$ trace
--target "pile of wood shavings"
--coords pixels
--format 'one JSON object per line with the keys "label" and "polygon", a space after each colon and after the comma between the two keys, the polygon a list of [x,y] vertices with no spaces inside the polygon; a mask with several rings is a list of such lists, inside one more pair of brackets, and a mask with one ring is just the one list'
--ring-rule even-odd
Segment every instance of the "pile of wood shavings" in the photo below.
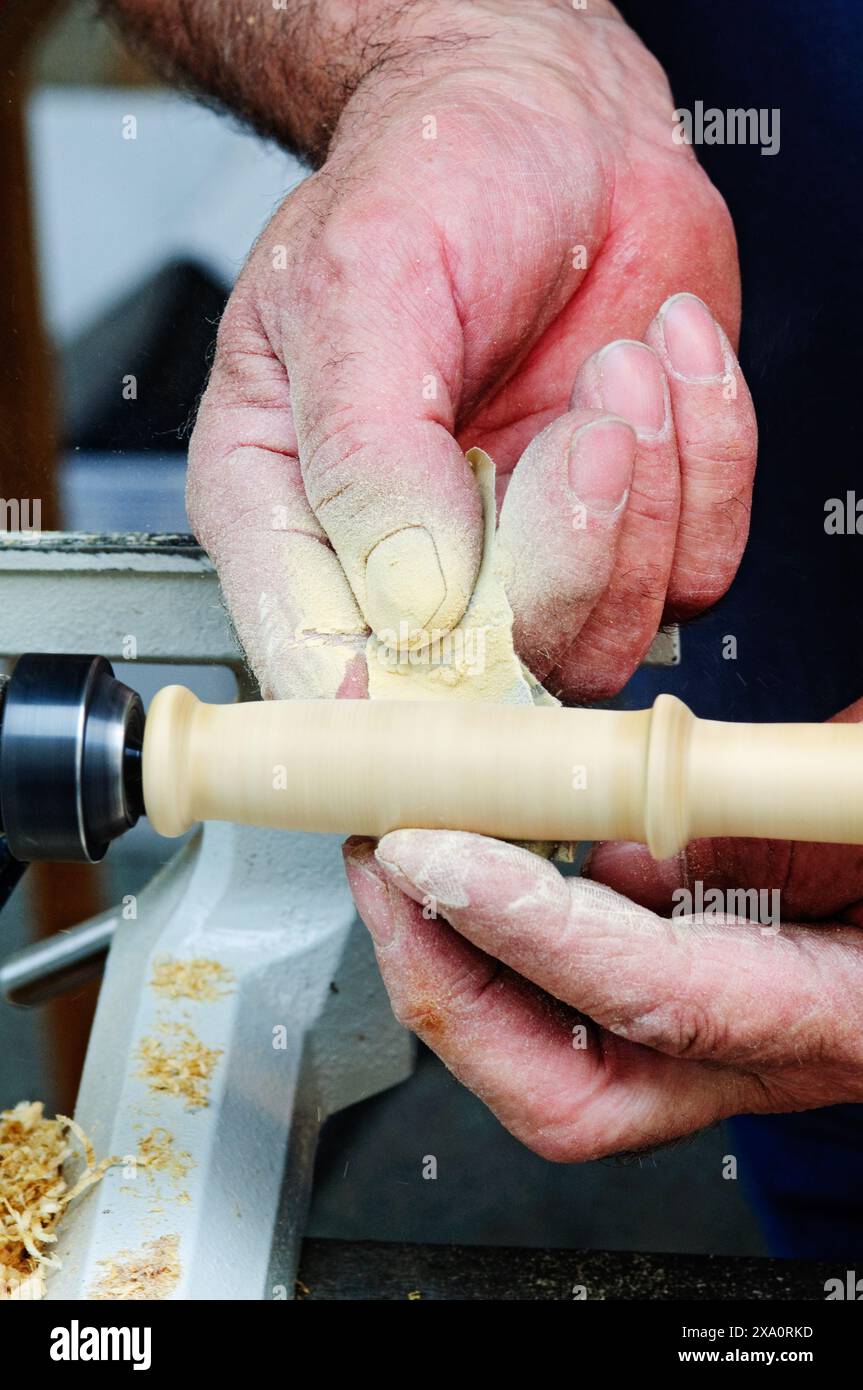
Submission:
{"label": "pile of wood shavings", "polygon": [[173,1291],[180,1279],[179,1236],[173,1234],[161,1236],[144,1244],[139,1251],[122,1250],[113,1259],[99,1261],[106,1271],[89,1293],[89,1298],[95,1301],[118,1300],[155,1300],[167,1298]]}
{"label": "pile of wood shavings", "polygon": [[186,1176],[194,1165],[194,1161],[188,1151],[175,1149],[175,1137],[164,1127],[156,1127],[140,1139],[138,1147],[138,1160],[148,1173],[153,1172],[165,1173],[170,1177],[178,1180]]}
{"label": "pile of wood shavings", "polygon": [[[45,1247],[57,1241],[56,1229],[67,1206],[102,1178],[107,1168],[121,1161],[113,1156],[97,1162],[91,1142],[77,1124],[66,1116],[45,1119],[43,1103],[23,1101],[10,1110],[0,1112],[0,1299],[37,1299],[43,1297],[46,1271],[60,1266],[58,1257],[45,1253]],[[61,1168],[74,1151],[67,1141],[70,1131],[83,1149],[85,1168],[72,1187],[67,1184]]]}
{"label": "pile of wood shavings", "polygon": [[170,1042],[151,1036],[142,1038],[138,1054],[141,1065],[139,1073],[147,1082],[153,1092],[165,1092],[185,1099],[187,1110],[205,1108],[209,1103],[209,1083],[221,1050],[207,1047],[186,1024],[161,1024],[161,1031],[170,1037]]}
{"label": "pile of wood shavings", "polygon": [[205,958],[179,959],[164,957],[155,961],[150,985],[157,992],[171,999],[188,999],[203,1002],[213,1002],[231,991],[235,981],[233,973],[217,961]]}

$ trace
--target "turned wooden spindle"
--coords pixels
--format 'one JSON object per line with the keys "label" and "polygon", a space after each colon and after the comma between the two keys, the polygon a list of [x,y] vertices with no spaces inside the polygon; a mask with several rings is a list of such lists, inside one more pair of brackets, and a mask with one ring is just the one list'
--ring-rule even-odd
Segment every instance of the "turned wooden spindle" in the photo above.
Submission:
{"label": "turned wooden spindle", "polygon": [[691,839],[714,834],[863,844],[863,727],[849,724],[735,724],[697,719],[677,698],[662,694],[650,710],[633,712],[456,703],[337,701],[207,705],[181,686],[160,690],[148,714],[143,753],[144,796],[149,820],[162,835],[178,836],[199,820],[225,820],[289,829],[380,836],[393,829],[413,827],[463,829],[505,839],[562,841],[620,838],[645,842],[657,859],[671,856]]}

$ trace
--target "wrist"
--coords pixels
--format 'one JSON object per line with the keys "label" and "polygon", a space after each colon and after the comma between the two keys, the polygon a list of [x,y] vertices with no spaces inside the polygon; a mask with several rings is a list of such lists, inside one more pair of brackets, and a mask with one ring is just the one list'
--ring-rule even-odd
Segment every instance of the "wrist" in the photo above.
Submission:
{"label": "wrist", "polygon": [[509,0],[315,0],[266,0],[251,13],[229,0],[185,0],[179,9],[169,0],[97,0],[102,10],[122,24],[130,40],[152,56],[171,79],[217,99],[262,133],[302,153],[314,163],[322,163],[342,127],[362,128],[393,98],[443,74],[462,78],[462,94],[493,65],[522,67],[538,56],[553,68],[606,41],[604,30],[629,33],[610,0],[584,0],[585,9],[574,8],[574,0],[533,0],[514,8]]}
{"label": "wrist", "polygon": [[[607,28],[599,29],[600,21],[614,21],[614,35],[624,34],[643,52],[640,43],[609,0],[586,0],[586,9],[575,9],[572,0],[539,0],[516,10],[505,0],[486,0],[480,7],[471,0],[432,0],[427,4],[405,5],[387,2],[373,23],[366,18],[342,38],[348,51],[356,53],[349,79],[343,83],[341,104],[334,107],[327,140],[316,144],[329,158],[343,150],[353,150],[375,135],[383,112],[393,116],[409,107],[415,112],[423,106],[423,94],[446,105],[466,100],[476,93],[496,91],[534,96],[541,108],[570,105],[581,87],[594,89],[597,41],[603,57],[607,47]],[[346,3],[340,10],[350,9],[356,22],[354,6]]]}

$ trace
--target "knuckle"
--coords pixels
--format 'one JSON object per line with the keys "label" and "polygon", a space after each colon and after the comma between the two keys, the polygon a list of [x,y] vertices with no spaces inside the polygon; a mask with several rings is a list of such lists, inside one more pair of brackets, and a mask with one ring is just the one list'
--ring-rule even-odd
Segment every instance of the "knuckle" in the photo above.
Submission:
{"label": "knuckle", "polygon": [[[727,202],[696,158],[691,161],[689,168],[690,177],[681,191],[680,210],[680,233],[688,244],[704,245],[706,238],[714,256],[736,257],[736,239],[733,220]],[[690,154],[695,153],[690,147],[682,146]]]}
{"label": "knuckle", "polygon": [[737,494],[718,498],[710,507],[709,516],[690,517],[681,524],[675,561],[674,588],[680,587],[681,571],[685,576],[688,584],[699,597],[709,596],[713,602],[722,597],[732,580],[749,532],[750,522],[750,507],[748,498]]}
{"label": "knuckle", "polygon": [[386,199],[373,189],[353,192],[332,207],[323,224],[318,244],[318,253],[332,268],[350,274],[355,268],[362,269],[372,260],[377,266],[382,251],[404,237],[403,215],[389,205]]}
{"label": "knuckle", "polygon": [[531,1147],[541,1157],[549,1162],[557,1164],[574,1164],[587,1162],[601,1155],[602,1149],[589,1145],[573,1126],[569,1125],[560,1129],[546,1129],[537,1135]]}
{"label": "knuckle", "polygon": [[558,1164],[568,1164],[583,1161],[583,1156],[576,1140],[572,1133],[567,1131],[546,1131],[534,1134],[527,1142],[527,1147],[545,1161]]}
{"label": "knuckle", "polygon": [[641,563],[632,567],[627,571],[620,571],[618,575],[619,593],[616,604],[619,627],[632,638],[643,633],[647,619],[646,612],[663,604],[667,586],[668,566]]}
{"label": "knuckle", "polygon": [[[362,470],[356,466],[358,456],[366,447],[362,440],[357,414],[353,406],[347,406],[331,410],[324,416],[307,424],[302,452],[303,476],[309,503],[315,512],[321,515],[338,503],[343,507],[347,499],[356,513],[362,507],[361,482]],[[346,467],[352,460],[356,461],[351,469]]]}
{"label": "knuckle", "polygon": [[228,300],[219,322],[215,338],[214,367],[228,377],[241,372],[247,357],[260,350],[263,333],[254,293],[249,293],[242,280],[234,289]]}
{"label": "knuckle", "polygon": [[354,450],[361,414],[353,403],[347,402],[336,406],[328,400],[315,411],[308,410],[304,419],[305,466],[314,473],[325,472],[348,456]]}
{"label": "knuckle", "polygon": [[723,233],[734,242],[735,238],[733,220],[729,207],[723,195],[701,167],[697,165],[699,174],[698,187],[698,196],[694,202],[695,228],[700,232],[706,221],[715,237]]}
{"label": "knuckle", "polygon": [[696,1001],[675,1000],[662,1002],[653,1009],[632,1018],[624,1025],[611,1026],[617,1035],[680,1059],[703,1060],[715,1057],[725,1051],[728,1045],[728,1028],[714,1011]]}
{"label": "knuckle", "polygon": [[453,976],[445,991],[420,990],[407,992],[394,1002],[396,1017],[402,1025],[433,1043],[459,1027],[477,1011],[489,1005],[489,992],[501,986],[502,967],[496,962],[483,962],[463,969]]}
{"label": "knuckle", "polygon": [[628,518],[637,520],[661,531],[676,529],[680,506],[679,486],[676,478],[667,486],[662,486],[658,483],[649,487],[634,485],[631,491],[627,511]]}
{"label": "knuckle", "polygon": [[714,411],[706,418],[690,426],[678,441],[685,475],[690,487],[695,484],[708,489],[725,487],[729,492],[740,492],[740,473],[749,474],[754,468],[757,449],[757,436],[748,412],[744,413],[725,404],[720,411]]}
{"label": "knuckle", "polygon": [[557,1164],[571,1164],[585,1162],[600,1156],[604,1151],[603,1147],[585,1126],[569,1113],[555,1119],[534,1105],[520,1115],[518,1126],[513,1128],[513,1133],[533,1152],[546,1161]]}
{"label": "knuckle", "polygon": [[713,473],[719,468],[735,477],[743,467],[750,469],[754,467],[757,444],[755,433],[747,418],[742,418],[738,410],[729,411],[728,417],[709,442],[709,465]]}
{"label": "knuckle", "polygon": [[393,1011],[398,1022],[405,1028],[430,1042],[439,1037],[445,1032],[445,1017],[441,1006],[438,1002],[422,996],[416,998],[404,996],[393,999]]}

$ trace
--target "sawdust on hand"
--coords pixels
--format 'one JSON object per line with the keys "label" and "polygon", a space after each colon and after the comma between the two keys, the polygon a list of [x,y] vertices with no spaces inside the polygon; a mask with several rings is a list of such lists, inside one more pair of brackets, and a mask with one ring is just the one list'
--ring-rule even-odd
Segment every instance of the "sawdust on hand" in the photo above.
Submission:
{"label": "sawdust on hand", "polygon": [[514,649],[512,631],[513,614],[506,595],[502,561],[496,548],[495,466],[482,449],[473,448],[466,455],[474,470],[482,500],[484,519],[483,553],[474,590],[461,620],[451,631],[424,633],[421,645],[411,639],[404,624],[405,632],[370,636],[366,649],[370,699],[420,700],[465,699],[495,703],[558,704],[523,665]]}

